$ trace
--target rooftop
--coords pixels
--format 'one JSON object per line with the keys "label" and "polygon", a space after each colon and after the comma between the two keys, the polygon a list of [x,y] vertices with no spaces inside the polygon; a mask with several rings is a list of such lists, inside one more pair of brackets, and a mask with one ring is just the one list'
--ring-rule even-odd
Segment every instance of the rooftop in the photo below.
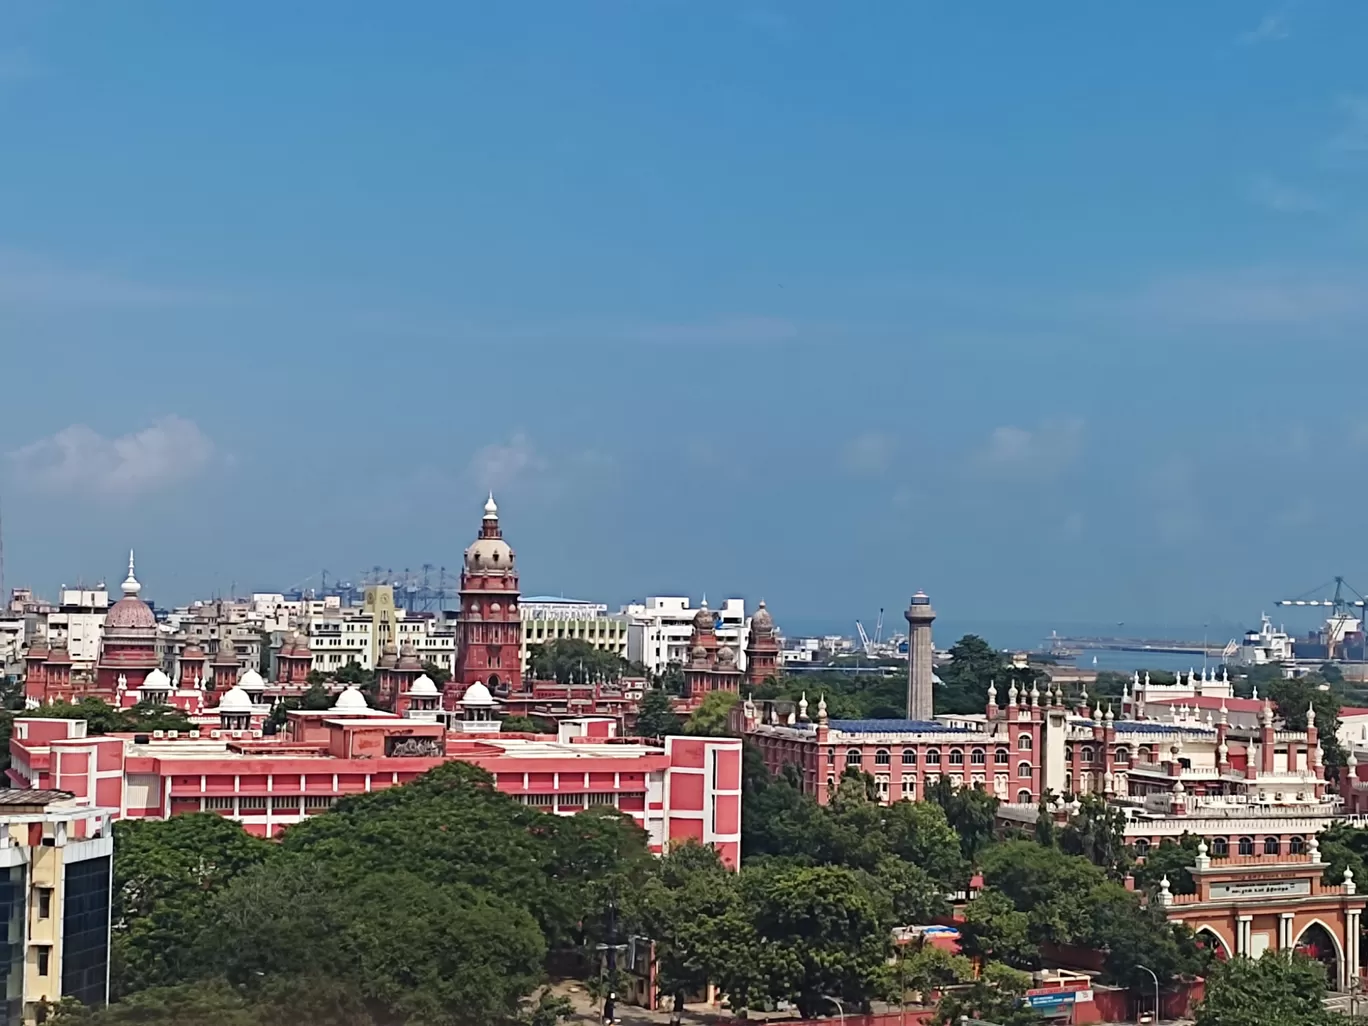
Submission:
{"label": "rooftop", "polygon": [[73,798],[73,793],[59,790],[23,789],[13,789],[0,789],[0,806],[21,806],[25,807],[40,806]]}
{"label": "rooftop", "polygon": [[831,728],[850,733],[959,733],[970,734],[976,732],[960,727],[952,727],[936,721],[921,721],[905,719],[863,719],[859,720],[830,720]]}

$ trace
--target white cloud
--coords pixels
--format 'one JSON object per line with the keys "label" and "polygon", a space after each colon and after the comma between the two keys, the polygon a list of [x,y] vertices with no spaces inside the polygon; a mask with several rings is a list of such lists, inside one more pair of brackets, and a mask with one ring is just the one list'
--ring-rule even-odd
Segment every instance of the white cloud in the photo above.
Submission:
{"label": "white cloud", "polygon": [[481,448],[472,457],[467,471],[481,489],[497,491],[506,487],[542,467],[543,461],[531,440],[524,432],[515,432],[506,442],[492,443]]}
{"label": "white cloud", "polygon": [[1306,190],[1287,184],[1268,176],[1259,176],[1251,181],[1248,188],[1248,198],[1256,205],[1277,213],[1315,213],[1324,209],[1324,204],[1318,197]]}
{"label": "white cloud", "polygon": [[124,500],[140,497],[193,477],[205,469],[214,455],[215,445],[194,422],[169,414],[142,430],[110,438],[83,424],[75,424],[8,454],[21,482],[32,489],[52,494]]}
{"label": "white cloud", "polygon": [[1243,45],[1253,45],[1261,43],[1278,41],[1287,38],[1288,33],[1285,12],[1276,12],[1265,15],[1253,29],[1242,33],[1237,38],[1237,42]]}
{"label": "white cloud", "polygon": [[1058,476],[1076,461],[1081,451],[1083,438],[1083,421],[1076,418],[1044,421],[1036,429],[1027,429],[1016,426],[1001,426],[993,430],[985,444],[974,455],[973,464],[984,475],[998,478],[1039,477],[1050,478]]}
{"label": "white cloud", "polygon": [[844,463],[847,471],[858,476],[880,476],[891,467],[896,452],[896,443],[889,435],[875,431],[868,431],[849,441],[844,454]]}

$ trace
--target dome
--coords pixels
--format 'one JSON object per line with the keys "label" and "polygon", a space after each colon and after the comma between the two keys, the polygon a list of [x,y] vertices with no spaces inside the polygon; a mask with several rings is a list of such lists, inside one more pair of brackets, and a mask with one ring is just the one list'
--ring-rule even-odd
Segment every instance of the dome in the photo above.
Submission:
{"label": "dome", "polygon": [[251,714],[253,710],[253,703],[251,697],[239,686],[234,686],[224,694],[217,707],[217,711],[221,714]]}
{"label": "dome", "polygon": [[214,662],[219,664],[236,663],[237,657],[234,644],[230,636],[225,635],[220,639],[215,657]]}
{"label": "dome", "polygon": [[752,617],[750,626],[752,631],[759,632],[771,632],[775,626],[771,615],[767,609],[765,602],[762,600],[759,604],[757,611]]}
{"label": "dome", "polygon": [[186,642],[182,650],[181,657],[184,660],[202,660],[206,657],[203,650],[196,641],[191,640]]}
{"label": "dome", "polygon": [[297,658],[308,658],[311,654],[307,634],[301,632],[297,630],[293,634],[293,655]]}
{"label": "dome", "polygon": [[467,688],[462,697],[461,702],[462,706],[492,706],[494,701],[487,687],[481,681],[476,681]]}
{"label": "dome", "polygon": [[408,694],[415,696],[430,697],[437,697],[439,692],[433,680],[425,674],[421,674],[413,683]]}
{"label": "dome", "polygon": [[121,586],[124,597],[118,600],[107,612],[104,626],[108,629],[156,629],[156,618],[148,604],[137,597],[142,587],[135,577],[133,553],[130,549],[129,557],[128,574]]}
{"label": "dome", "polygon": [[691,652],[691,655],[694,660],[702,661],[707,659],[707,650],[704,646],[700,645],[694,647]]}
{"label": "dome", "polygon": [[392,639],[385,642],[382,650],[382,654],[378,663],[378,668],[383,669],[392,669],[397,666],[398,658],[398,648]]}
{"label": "dome", "polygon": [[715,630],[716,621],[713,613],[709,610],[705,601],[697,612],[693,620],[693,626],[696,630],[707,631]]}
{"label": "dome", "polygon": [[418,657],[416,648],[410,642],[405,642],[400,649],[400,656],[398,662],[398,668],[405,670],[414,670],[421,669],[421,663]]}
{"label": "dome", "polygon": [[266,687],[266,683],[258,671],[253,668],[249,668],[240,678],[237,686],[243,690],[249,692],[263,692]]}
{"label": "dome", "polygon": [[144,678],[139,690],[167,691],[171,690],[171,682],[167,675],[159,668],[155,668]]}
{"label": "dome", "polygon": [[479,538],[465,551],[465,566],[468,571],[482,573],[496,573],[513,571],[514,565],[514,554],[512,548],[501,538]]}
{"label": "dome", "polygon": [[719,663],[728,664],[734,664],[736,659],[735,651],[729,646],[724,644],[718,649],[717,656]]}
{"label": "dome", "polygon": [[332,711],[345,712],[364,712],[369,711],[369,707],[364,696],[355,685],[350,685],[340,693],[332,707]]}

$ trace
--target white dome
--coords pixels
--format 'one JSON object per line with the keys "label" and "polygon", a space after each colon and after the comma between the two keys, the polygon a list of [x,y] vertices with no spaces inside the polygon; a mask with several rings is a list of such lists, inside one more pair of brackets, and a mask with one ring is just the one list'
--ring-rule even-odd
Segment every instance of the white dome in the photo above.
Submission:
{"label": "white dome", "polygon": [[140,690],[167,691],[171,690],[171,682],[167,675],[159,668],[154,668],[146,677],[140,686]]}
{"label": "white dome", "polygon": [[494,699],[486,686],[481,681],[476,681],[467,688],[461,700],[462,706],[494,706]]}
{"label": "white dome", "polygon": [[465,552],[465,568],[472,572],[491,574],[500,574],[513,571],[515,562],[513,550],[503,538],[478,538]]}
{"label": "white dome", "polygon": [[237,686],[245,691],[252,692],[260,692],[264,691],[266,687],[266,683],[260,674],[256,669],[248,669],[239,679]]}
{"label": "white dome", "polygon": [[341,692],[332,707],[333,711],[348,712],[362,712],[369,711],[369,707],[364,696],[355,685],[350,685]]}
{"label": "white dome", "polygon": [[410,690],[410,695],[429,697],[435,697],[440,694],[434,682],[427,674],[421,674],[412,684]]}
{"label": "white dome", "polygon": [[239,686],[234,686],[224,694],[217,707],[217,712],[231,714],[250,714],[253,710],[253,703],[251,697]]}

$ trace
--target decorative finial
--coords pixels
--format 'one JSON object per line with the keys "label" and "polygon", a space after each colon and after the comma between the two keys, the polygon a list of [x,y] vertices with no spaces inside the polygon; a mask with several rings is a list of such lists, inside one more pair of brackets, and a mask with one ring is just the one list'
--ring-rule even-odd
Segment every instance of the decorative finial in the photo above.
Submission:
{"label": "decorative finial", "polygon": [[990,679],[990,684],[987,693],[988,703],[991,705],[996,705],[996,700],[997,692],[994,681]]}
{"label": "decorative finial", "polygon": [[135,577],[134,564],[134,552],[131,548],[129,553],[127,577],[122,584],[122,590],[125,595],[130,596],[135,596],[141,591],[141,586]]}
{"label": "decorative finial", "polygon": [[806,722],[809,720],[808,711],[808,702],[804,691],[798,704],[799,714],[799,720]]}
{"label": "decorative finial", "polygon": [[1257,701],[1259,697],[1257,683],[1252,685],[1252,699]]}
{"label": "decorative finial", "polygon": [[1345,893],[1351,895],[1356,893],[1356,885],[1354,879],[1354,875],[1351,868],[1346,867],[1344,871],[1343,882]]}
{"label": "decorative finial", "polygon": [[823,694],[819,696],[818,711],[818,723],[827,723],[828,717],[827,705]]}
{"label": "decorative finial", "polygon": [[484,519],[497,519],[497,514],[498,510],[491,491],[490,490],[487,501],[484,507]]}
{"label": "decorative finial", "polygon": [[1306,717],[1308,729],[1315,727],[1315,718],[1314,703],[1308,705],[1307,715]]}

